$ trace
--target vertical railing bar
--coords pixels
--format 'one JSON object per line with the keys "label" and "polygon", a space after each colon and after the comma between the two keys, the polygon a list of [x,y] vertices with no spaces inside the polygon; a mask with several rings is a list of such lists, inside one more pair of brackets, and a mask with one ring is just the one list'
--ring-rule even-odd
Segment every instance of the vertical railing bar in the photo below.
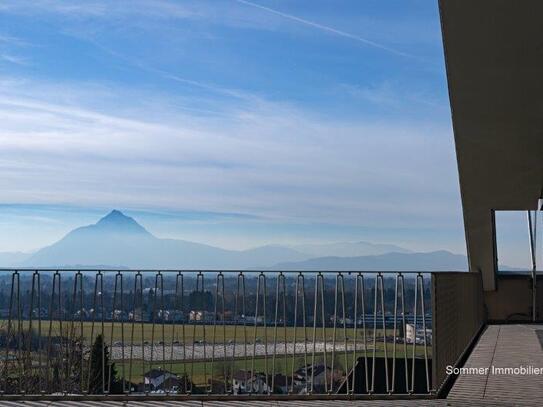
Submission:
{"label": "vertical railing bar", "polygon": [[532,217],[532,211],[528,210],[527,212],[528,220],[529,236],[529,240],[531,260],[532,294],[532,311],[532,322],[536,322],[537,316],[537,249],[537,214],[538,210],[535,210],[533,214],[533,220]]}
{"label": "vertical railing bar", "polygon": [[67,395],[68,389],[65,387],[67,379],[66,377],[66,381],[64,375],[67,371],[67,366],[64,365],[67,361],[64,357],[63,347],[65,347],[65,335],[64,333],[63,318],[66,326],[67,322],[68,323],[66,314],[62,306],[62,297],[61,276],[57,270],[58,276],[58,293],[59,333],[59,350],[60,366],[58,370],[59,372],[62,393]]}
{"label": "vertical railing bar", "polygon": [[374,291],[373,324],[373,344],[372,367],[372,372],[371,387],[370,394],[374,393],[375,387],[375,381],[376,359],[376,353],[377,343],[376,339],[377,335],[377,314],[378,282],[378,273],[375,277]]}
{"label": "vertical railing bar", "polygon": [[20,286],[20,278],[19,276],[17,286],[17,347],[17,353],[19,377],[17,381],[18,392],[19,394],[22,392],[23,370],[23,363],[24,363],[22,355],[22,341],[23,337],[22,324],[22,318]]}
{"label": "vertical railing bar", "polygon": [[178,302],[179,286],[179,282],[178,275],[176,275],[176,284],[174,300],[173,309],[173,316],[170,318],[171,322],[171,330],[170,353],[170,372],[173,373],[174,353],[174,341],[180,342],[176,338],[176,321],[178,313]]}
{"label": "vertical railing bar", "polygon": [[179,278],[180,275],[181,283],[181,316],[182,320],[181,321],[182,325],[181,330],[182,328],[183,360],[183,365],[184,387],[184,391],[186,395],[188,392],[188,385],[187,381],[188,381],[186,365],[187,358],[186,355],[186,329],[185,324],[186,314],[184,298],[184,276],[181,272],[177,274]]}
{"label": "vertical railing bar", "polygon": [[[307,368],[307,339],[308,341],[306,326],[306,312],[304,278],[303,274],[300,272],[297,276],[296,281],[294,302],[295,300],[294,311],[294,342],[291,371],[291,384],[290,393],[294,392],[295,365],[297,350],[296,352],[297,344],[297,335],[299,320],[298,322],[299,296],[301,292],[302,298],[302,316],[304,353],[304,368]],[[305,383],[305,392],[308,393],[308,382],[306,374]],[[285,335],[285,344],[286,342],[286,333]]]}
{"label": "vertical railing bar", "polygon": [[[177,290],[179,279],[180,281],[180,285],[181,307],[181,331],[182,339],[181,337],[182,345],[183,370],[184,392],[186,395],[188,391],[187,375],[186,366],[186,343],[185,320],[184,293],[184,276],[182,272],[178,272],[176,279],[176,292],[178,292]],[[177,293],[175,298],[179,298]]]}
{"label": "vertical railing bar", "polygon": [[90,385],[91,383],[91,368],[93,355],[92,352],[94,333],[96,314],[97,291],[98,289],[98,278],[99,274],[97,273],[95,276],[94,293],[93,298],[92,319],[91,323],[90,342],[89,341],[91,351],[89,357],[88,369],[87,386],[87,392],[90,393],[91,391]]}
{"label": "vertical railing bar", "polygon": [[[25,382],[24,391],[27,394],[29,390],[29,382],[31,381],[32,373],[32,347],[33,325],[33,314],[35,291],[35,279],[33,273],[31,285],[30,301],[30,305],[28,317],[29,322],[28,325],[28,337],[27,348],[25,352],[23,377]],[[38,355],[40,351],[38,348]],[[29,373],[27,369],[31,370]],[[30,366],[27,364],[30,363]]]}
{"label": "vertical railing bar", "polygon": [[137,284],[139,272],[135,274],[134,279],[133,304],[132,314],[131,318],[131,323],[130,346],[129,362],[128,373],[128,378],[129,384],[128,393],[131,393],[132,389],[131,387],[132,379],[133,352],[135,335],[135,328],[137,304]]}
{"label": "vertical railing bar", "polygon": [[[304,331],[304,364],[306,368],[308,364],[307,353],[307,343],[308,339],[306,321],[306,312],[305,289],[305,279],[302,273],[300,273],[299,276],[302,282],[301,286],[302,292],[302,320]],[[305,376],[305,390],[308,394],[308,386],[307,373]]]}
{"label": "vertical railing bar", "polygon": [[358,338],[357,332],[358,318],[358,303],[359,281],[359,274],[356,274],[355,278],[354,299],[354,308],[353,331],[353,340],[354,348],[353,352],[352,371],[352,378],[351,389],[350,394],[354,394],[355,390],[357,363]]}
{"label": "vertical railing bar", "polygon": [[[165,333],[165,318],[164,295],[164,277],[159,270],[160,280],[160,305],[161,323],[162,345],[162,359],[161,363],[163,370],[165,370],[166,356]],[[170,391],[170,388],[166,387],[165,392],[168,395]],[[174,372],[169,372],[172,373]]]}
{"label": "vertical railing bar", "polygon": [[[176,275],[176,284],[174,300],[173,309],[173,315],[169,318],[171,323],[171,329],[170,352],[170,357],[169,355],[170,362],[169,367],[170,365],[169,371],[173,374],[174,352],[174,341],[180,342],[176,338],[176,321],[178,313],[178,293],[179,285],[178,278]],[[164,366],[166,363],[164,360]]]}
{"label": "vertical railing bar", "polygon": [[365,301],[366,303],[365,294],[365,279],[363,274],[361,274],[361,292],[362,296],[361,300],[362,314],[363,334],[364,350],[364,360],[366,392],[369,392],[368,358],[367,345],[367,335],[366,316],[366,312]]}
{"label": "vertical railing bar", "polygon": [[[151,372],[153,369],[154,356],[155,338],[156,311],[157,301],[158,279],[159,274],[155,274],[155,283],[153,295],[153,299],[151,323],[151,333],[150,350],[150,354],[149,371]],[[151,389],[151,391],[155,389]],[[151,381],[150,384],[151,387]]]}
{"label": "vertical railing bar", "polygon": [[406,392],[410,394],[409,385],[409,379],[408,356],[408,352],[406,332],[406,320],[405,297],[405,281],[403,273],[399,273],[399,277],[401,278],[401,285],[402,307],[402,324],[403,338],[404,358],[405,384]]}
{"label": "vertical railing bar", "polygon": [[215,293],[214,306],[213,323],[212,344],[211,365],[210,363],[211,378],[208,393],[213,393],[214,369],[215,348],[216,338],[216,332],[218,307],[219,285],[219,274],[217,274],[215,284]]}
{"label": "vertical railing bar", "polygon": [[[203,295],[204,291],[204,277],[203,272],[199,271],[196,277],[196,292],[200,299],[199,304],[200,306]],[[193,321],[193,339],[191,361],[191,379],[192,379],[194,378],[194,366],[196,334],[196,314]],[[205,331],[205,320],[202,326],[203,332],[203,356],[204,383],[204,387],[207,380],[207,367],[206,354]],[[191,389],[190,394],[193,390],[193,384],[192,380],[191,381]]]}
{"label": "vertical railing bar", "polygon": [[414,303],[414,316],[413,318],[414,334],[412,350],[412,362],[411,389],[411,393],[415,393],[415,365],[416,359],[415,361],[416,351],[416,339],[417,319],[418,297],[418,292],[417,288],[418,282],[415,278]]}
{"label": "vertical railing bar", "polygon": [[[314,373],[316,346],[317,321],[318,296],[318,288],[319,276],[321,273],[315,275],[314,301],[313,320],[313,344],[311,376],[311,383],[310,394],[312,394],[314,390]],[[306,378],[307,376],[307,364],[305,368]]]}
{"label": "vertical railing bar", "polygon": [[[33,328],[32,326],[33,318],[32,313],[35,288],[34,278],[32,278],[32,282],[30,298],[30,307],[28,321],[28,341],[26,341],[26,346],[23,350],[23,356],[21,361],[23,369],[21,379],[24,383],[22,393],[25,394],[29,392],[29,383],[33,377],[32,372],[32,360],[31,356],[32,352],[32,332]],[[23,341],[25,333],[24,332],[24,325],[23,328],[23,335],[20,340]],[[22,309],[22,318],[24,318],[24,309]]]}
{"label": "vertical railing bar", "polygon": [[[254,329],[253,348],[251,366],[250,379],[254,378],[255,372],[255,357],[256,353],[257,331],[257,327],[260,293],[261,280],[260,275],[257,277],[256,300],[255,306]],[[249,394],[251,394],[253,390],[252,384],[249,389]],[[247,384],[248,379],[246,379]],[[253,381],[251,379],[251,384]]]}
{"label": "vertical railing bar", "polygon": [[[110,328],[110,343],[111,355],[113,351],[115,323],[115,308],[117,297],[117,292],[118,284],[117,277],[115,274],[114,285],[114,289],[112,303],[111,319]],[[110,388],[112,368],[111,362],[108,367],[107,382],[105,393],[109,394],[111,389]],[[105,342],[105,337],[104,340]]]}
{"label": "vertical railing bar", "polygon": [[245,276],[243,273],[239,273],[242,278],[242,309],[243,321],[244,343],[244,376],[246,382],[247,380],[247,370],[248,366],[247,347],[247,336],[246,313],[246,293]]}
{"label": "vertical railing bar", "polygon": [[[343,327],[344,347],[344,366],[346,377],[345,383],[346,387],[346,394],[349,394],[349,382],[348,377],[349,373],[348,362],[348,349],[347,336],[346,315],[345,292],[345,286],[344,277],[342,274],[341,279],[341,284],[342,306]],[[335,379],[335,375],[332,370],[332,378]]]}
{"label": "vertical railing bar", "polygon": [[240,282],[241,272],[237,277],[236,281],[237,285],[236,289],[236,293],[234,301],[234,321],[233,344],[232,355],[231,359],[230,368],[230,375],[232,379],[231,387],[226,389],[227,393],[233,394],[234,390],[234,385],[233,380],[234,382],[235,368],[235,360],[237,337],[237,326],[239,322],[239,300],[240,286]]}
{"label": "vertical railing bar", "polygon": [[104,303],[104,290],[103,279],[104,275],[99,271],[98,274],[100,277],[100,289],[99,293],[100,309],[100,317],[101,333],[102,341],[101,364],[102,393],[105,393],[105,373],[106,369],[105,362],[105,331],[104,318],[105,314]]}
{"label": "vertical railing bar", "polygon": [[272,379],[271,386],[273,390],[275,387],[275,366],[277,346],[277,334],[278,324],[279,302],[279,296],[280,276],[283,274],[280,272],[276,280],[276,284],[275,307],[274,330],[274,337],[273,335],[274,340],[272,360]]}
{"label": "vertical railing bar", "polygon": [[388,357],[387,350],[388,352],[388,347],[386,339],[386,314],[384,298],[384,279],[383,275],[379,272],[380,279],[379,277],[381,292],[381,297],[380,295],[381,303],[382,322],[383,330],[383,343],[385,367],[386,387],[386,391],[390,394],[389,372],[388,365]]}
{"label": "vertical railing bar", "polygon": [[[431,388],[429,374],[429,367],[428,354],[427,341],[425,312],[424,293],[424,279],[423,275],[419,273],[417,276],[418,281],[420,276],[420,286],[421,308],[423,328],[424,347],[425,367],[426,380],[427,388],[427,392],[430,393],[431,392]],[[416,335],[416,328],[415,333]]]}
{"label": "vertical railing bar", "polygon": [[[111,321],[110,328],[110,340],[111,352],[110,356],[112,356],[113,352],[114,336],[116,315],[116,311],[118,283],[118,276],[120,272],[114,276],[114,289],[112,303]],[[106,385],[107,390],[104,392],[108,395],[111,391],[111,384],[112,366],[111,362],[108,367],[107,386]]]}
{"label": "vertical railing bar", "polygon": [[[142,374],[142,378],[144,385],[143,387],[146,394],[149,391],[145,384],[145,369],[146,371],[145,364],[146,366],[145,352],[146,348],[145,343],[145,331],[144,310],[143,312],[144,304],[144,286],[143,275],[138,271],[140,278],[139,280],[140,284],[139,296],[141,313],[140,316],[140,330],[142,353],[141,352]],[[150,382],[149,387],[150,389]]]}
{"label": "vertical railing bar", "polygon": [[3,377],[4,379],[4,392],[9,392],[8,385],[8,379],[9,375],[8,370],[9,352],[11,337],[12,314],[13,310],[14,288],[15,280],[19,275],[16,269],[11,277],[10,300],[9,305],[8,318],[8,322],[6,340],[6,345],[5,356]]}
{"label": "vertical railing bar", "polygon": [[328,393],[328,377],[327,373],[328,369],[327,364],[327,351],[326,330],[325,307],[325,285],[324,276],[319,273],[321,278],[321,312],[322,332],[324,348],[323,355],[324,353],[324,370],[325,392]]}
{"label": "vertical railing bar", "polygon": [[124,326],[125,318],[126,312],[125,314],[124,300],[123,279],[123,275],[119,270],[117,275],[118,275],[120,279],[120,309],[121,321],[120,326],[121,324],[121,355],[122,377],[122,391],[124,394],[126,386],[125,363],[125,347]]}
{"label": "vertical railing bar", "polygon": [[[339,285],[339,281],[341,273],[336,274],[334,296],[334,312],[333,317],[334,321],[333,323],[332,342],[332,349],[331,372],[330,389],[328,392],[329,394],[333,392],[334,388],[334,382],[333,378],[335,365],[335,358],[336,338],[337,324],[338,314],[337,309],[338,305]],[[325,371],[325,377],[327,374],[326,369]]]}
{"label": "vertical railing bar", "polygon": [[394,393],[395,389],[396,356],[397,324],[397,310],[398,306],[399,284],[399,274],[397,274],[395,280],[395,293],[394,304],[393,319],[394,317],[393,326],[393,340],[392,375],[392,380],[390,393]]}
{"label": "vertical railing bar", "polygon": [[70,312],[70,326],[68,334],[68,345],[66,348],[66,353],[67,361],[66,370],[68,377],[72,368],[72,357],[75,352],[75,318],[76,310],[77,288],[77,283],[78,281],[77,274],[74,274],[74,278],[72,300],[72,306]]}
{"label": "vertical railing bar", "polygon": [[264,362],[265,372],[264,372],[266,381],[267,391],[270,395],[270,387],[268,373],[269,373],[268,366],[268,346],[267,323],[267,301],[266,303],[267,297],[267,280],[265,274],[261,273],[263,280],[263,317],[264,339],[264,345],[265,355]]}
{"label": "vertical railing bar", "polygon": [[[299,281],[299,276],[298,274],[295,285],[294,306],[294,319],[293,324],[294,328],[293,333],[293,342],[294,342],[292,358],[291,373],[291,385],[289,390],[289,394],[294,393],[294,369],[296,357],[297,333],[298,322],[297,318],[298,310],[298,303]],[[285,340],[286,342],[286,335]]]}
{"label": "vertical railing bar", "polygon": [[[193,389],[193,383],[192,381],[194,377],[194,361],[195,353],[196,331],[196,320],[195,322],[196,315],[194,315],[194,317],[192,321],[193,330],[192,341],[191,362],[190,364],[191,368],[191,375],[190,373],[191,381],[191,388],[188,394],[192,393]],[[199,278],[199,274],[197,274],[196,279],[196,292],[198,296]]]}
{"label": "vertical railing bar", "polygon": [[[57,270],[53,275],[53,284],[51,301],[50,314],[49,339],[49,347],[48,360],[51,360],[52,344],[52,331],[54,315],[55,297],[56,288],[58,288],[58,312],[57,310],[60,332],[60,354],[62,354],[62,316],[60,315],[61,309],[61,297],[60,278],[60,274]],[[62,379],[62,375],[61,373],[59,378],[60,390],[64,391],[63,381]],[[50,361],[49,363],[48,372],[50,369]],[[58,369],[59,372],[62,372],[62,369]]]}
{"label": "vertical railing bar", "polygon": [[[207,349],[206,330],[207,321],[205,319],[205,312],[204,315],[204,322],[202,326],[203,330],[202,334],[203,340],[203,345],[204,367],[204,383],[207,383],[207,358],[206,354]],[[201,275],[201,294],[200,298],[203,299],[203,295],[205,294],[205,276],[202,272]]]}
{"label": "vertical railing bar", "polygon": [[[144,305],[143,296],[143,276],[139,270],[135,275],[134,280],[134,306],[132,318],[131,337],[131,345],[129,367],[129,376],[132,381],[133,353],[135,334],[136,322],[138,318],[138,304],[140,311],[139,319],[140,321],[141,351],[142,379],[144,392],[147,392],[147,388],[145,382],[145,353],[144,332],[143,303]],[[138,285],[138,280],[139,282],[139,288]],[[130,392],[132,391],[130,387]]]}
{"label": "vertical railing bar", "polygon": [[80,341],[79,341],[81,349],[80,372],[79,371],[80,377],[80,391],[84,394],[84,360],[85,356],[84,347],[84,326],[83,322],[84,300],[84,283],[83,276],[79,270],[78,272],[80,279],[80,289],[79,293],[80,313],[79,320],[80,318]]}
{"label": "vertical railing bar", "polygon": [[[41,308],[41,278],[40,273],[36,270],[33,276],[33,281],[36,275],[36,279],[38,288],[37,292],[38,314],[38,361],[39,371],[42,372],[43,365],[42,364],[42,355],[43,351],[42,346],[42,331]],[[39,391],[40,393],[44,392],[43,383],[43,376],[41,373],[39,376]]]}
{"label": "vertical railing bar", "polygon": [[[284,345],[283,349],[284,357],[284,370],[285,388],[288,389],[288,373],[287,375],[288,367],[287,342],[287,317],[286,306],[287,308],[286,302],[287,298],[286,287],[286,278],[283,274],[282,294],[283,298],[283,339]],[[294,342],[293,346],[295,349],[296,343]],[[297,329],[295,325],[294,330]],[[272,389],[273,391],[273,386]]]}
{"label": "vertical railing bar", "polygon": [[99,270],[100,282],[100,293],[99,297],[100,301],[100,316],[102,343],[101,363],[102,369],[101,367],[102,385],[102,392],[105,393],[105,373],[106,369],[105,362],[105,331],[104,318],[105,314],[104,303],[104,287],[103,282],[104,276]]}
{"label": "vertical railing bar", "polygon": [[52,354],[51,356],[52,348],[52,342],[51,335],[52,337],[53,314],[54,301],[55,289],[55,275],[54,273],[52,283],[52,292],[50,305],[49,310],[49,321],[48,342],[47,363],[46,372],[48,387],[48,392],[50,393],[52,392],[51,387],[50,378],[51,362]]}
{"label": "vertical railing bar", "polygon": [[226,335],[226,330],[225,311],[226,313],[225,304],[226,299],[224,276],[221,271],[220,275],[222,276],[221,283],[222,303],[221,301],[222,307],[222,317],[223,339],[223,366],[224,388],[224,392],[227,393],[227,384],[228,386],[227,379],[227,358]]}

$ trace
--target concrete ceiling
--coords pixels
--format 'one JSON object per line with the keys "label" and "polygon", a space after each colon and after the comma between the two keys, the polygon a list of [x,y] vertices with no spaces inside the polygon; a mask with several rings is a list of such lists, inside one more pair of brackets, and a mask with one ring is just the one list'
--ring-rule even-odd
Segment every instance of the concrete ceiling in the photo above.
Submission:
{"label": "concrete ceiling", "polygon": [[482,270],[485,290],[495,290],[495,232],[493,210],[520,210],[535,209],[543,187],[543,0],[439,0],[449,90],[460,182],[470,270]]}

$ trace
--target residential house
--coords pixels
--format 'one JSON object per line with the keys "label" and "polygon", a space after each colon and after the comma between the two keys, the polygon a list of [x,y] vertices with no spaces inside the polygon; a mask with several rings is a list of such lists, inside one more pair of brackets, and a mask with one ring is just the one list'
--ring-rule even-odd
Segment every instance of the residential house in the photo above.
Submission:
{"label": "residential house", "polygon": [[295,372],[294,381],[294,387],[300,391],[305,391],[306,383],[309,388],[313,383],[313,390],[318,392],[325,391],[326,387],[330,387],[332,380],[336,383],[343,379],[343,374],[338,370],[336,369],[332,372],[330,365],[318,364],[313,365],[309,364],[302,367]]}
{"label": "residential house", "polygon": [[233,385],[232,389],[234,394],[244,394],[248,393],[259,394],[265,394],[269,392],[270,388],[268,384],[271,380],[266,380],[266,375],[263,373],[252,373],[251,371],[239,370],[234,373],[232,381]]}
{"label": "residential house", "polygon": [[173,383],[170,379],[174,379],[178,380],[176,375],[172,373],[165,370],[159,369],[152,369],[144,374],[144,385],[150,387],[151,391],[162,390],[166,390],[165,384],[172,385]]}

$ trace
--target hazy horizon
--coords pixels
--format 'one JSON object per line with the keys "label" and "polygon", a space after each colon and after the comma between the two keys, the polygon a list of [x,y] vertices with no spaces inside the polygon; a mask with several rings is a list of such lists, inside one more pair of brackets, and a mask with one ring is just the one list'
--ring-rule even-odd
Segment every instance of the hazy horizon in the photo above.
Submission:
{"label": "hazy horizon", "polygon": [[294,270],[371,270],[392,271],[397,270],[444,271],[448,270],[467,271],[467,259],[465,255],[454,254],[443,250],[424,253],[419,253],[394,245],[368,243],[363,241],[326,244],[266,245],[244,250],[230,250],[186,240],[166,239],[154,235],[134,219],[117,210],[113,210],[93,224],[81,226],[72,230],[61,239],[32,253],[0,253],[0,267],[86,268],[91,267],[109,268],[211,270],[254,270],[271,269]]}
{"label": "hazy horizon", "polygon": [[[135,211],[127,211],[116,209],[112,209],[102,213],[89,223],[76,225],[65,233],[57,237],[53,237],[49,235],[53,240],[39,247],[25,250],[0,251],[0,253],[12,252],[15,253],[33,253],[43,248],[52,244],[65,237],[71,232],[82,227],[91,226],[97,224],[101,220],[105,218],[113,212],[119,212],[125,216],[133,219],[146,230],[155,237],[162,239],[170,239],[183,240],[211,246],[228,250],[237,250],[242,251],[267,246],[298,247],[304,247],[339,244],[348,244],[361,243],[373,246],[389,246],[399,252],[409,252],[413,250],[397,245],[393,242],[373,242],[361,240],[317,240],[313,239],[301,240],[294,240],[290,243],[271,242],[258,244],[254,243],[245,247],[233,246],[235,247],[222,246],[218,244],[212,244],[207,241],[199,241],[192,239],[184,239],[177,236],[165,235],[158,234],[141,223],[137,216],[130,213],[146,213]],[[169,218],[173,215],[160,214],[156,213],[151,215],[161,217]]]}

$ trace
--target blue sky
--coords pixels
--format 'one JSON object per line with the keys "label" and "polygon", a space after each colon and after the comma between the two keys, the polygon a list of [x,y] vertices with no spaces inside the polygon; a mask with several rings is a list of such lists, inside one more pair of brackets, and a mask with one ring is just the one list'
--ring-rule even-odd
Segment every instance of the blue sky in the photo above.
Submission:
{"label": "blue sky", "polygon": [[177,237],[232,248],[244,248],[266,243],[282,243],[366,240],[399,244],[415,250],[448,249],[462,254],[465,247],[437,3],[429,0],[289,1],[251,0],[179,1],[151,0],[113,1],[7,0],[0,3],[0,197],[1,251],[31,250],[56,240],[73,227],[92,222],[115,207],[132,215],[158,236]]}

